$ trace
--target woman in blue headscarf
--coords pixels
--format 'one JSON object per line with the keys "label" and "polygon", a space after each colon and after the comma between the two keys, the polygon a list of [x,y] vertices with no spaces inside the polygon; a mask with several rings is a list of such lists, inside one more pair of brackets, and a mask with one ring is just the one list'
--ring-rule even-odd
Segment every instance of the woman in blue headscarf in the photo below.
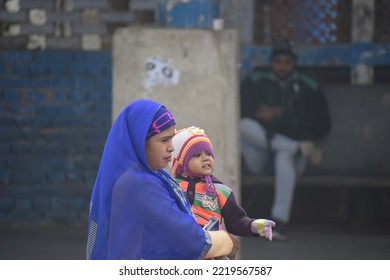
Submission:
{"label": "woman in blue headscarf", "polygon": [[175,120],[169,111],[162,105],[150,100],[137,100],[130,104],[119,114],[110,131],[106,142],[92,195],[88,228],[87,259],[200,259],[227,256],[233,259],[237,251],[237,242],[234,238],[223,231],[205,231],[195,221],[190,205],[176,183],[164,169],[169,163],[173,150],[172,139],[175,133]]}

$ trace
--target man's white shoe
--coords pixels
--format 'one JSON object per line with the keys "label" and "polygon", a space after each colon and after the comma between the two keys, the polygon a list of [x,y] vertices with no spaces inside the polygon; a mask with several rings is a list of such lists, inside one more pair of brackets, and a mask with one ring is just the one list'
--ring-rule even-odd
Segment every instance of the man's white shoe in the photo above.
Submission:
{"label": "man's white shoe", "polygon": [[323,153],[319,148],[315,147],[314,143],[310,141],[305,141],[300,144],[300,150],[303,156],[308,157],[308,158],[312,163],[317,165],[322,161]]}
{"label": "man's white shoe", "polygon": [[272,234],[272,240],[279,241],[283,241],[287,239],[287,236],[283,234],[279,233],[279,232],[274,230]]}

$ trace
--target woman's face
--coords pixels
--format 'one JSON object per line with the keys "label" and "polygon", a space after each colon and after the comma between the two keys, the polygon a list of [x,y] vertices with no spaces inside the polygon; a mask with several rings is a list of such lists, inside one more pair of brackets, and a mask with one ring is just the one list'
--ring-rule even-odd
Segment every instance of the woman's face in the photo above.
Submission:
{"label": "woman's face", "polygon": [[153,136],[149,138],[146,142],[146,154],[147,160],[151,168],[156,171],[161,168],[165,168],[171,160],[171,153],[175,150],[172,143],[172,139],[175,134],[175,126],[171,126],[160,133]]}

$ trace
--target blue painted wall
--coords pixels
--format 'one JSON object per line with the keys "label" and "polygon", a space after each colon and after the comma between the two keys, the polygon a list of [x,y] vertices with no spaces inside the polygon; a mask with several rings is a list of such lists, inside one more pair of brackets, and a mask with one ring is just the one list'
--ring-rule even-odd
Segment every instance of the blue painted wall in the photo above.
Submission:
{"label": "blue painted wall", "polygon": [[[305,46],[300,47],[296,49],[299,59],[299,66],[319,66],[323,67],[332,66],[346,66],[352,69],[358,64],[366,65],[370,67],[390,64],[390,44],[384,44],[364,43],[360,42],[351,44],[339,45]],[[241,54],[241,74],[243,78],[253,67],[255,62],[258,66],[264,66],[269,64],[269,60],[271,48],[266,46],[246,45],[242,47]]]}
{"label": "blue painted wall", "polygon": [[213,24],[213,20],[220,17],[220,11],[219,7],[220,3],[220,0],[194,0],[184,3],[177,2],[173,4],[171,0],[161,0],[158,2],[157,13],[157,18],[159,23],[167,27],[180,28],[212,28]]}
{"label": "blue painted wall", "polygon": [[89,199],[104,144],[111,122],[111,82],[112,60],[110,52],[57,51],[3,51],[0,55],[0,223],[84,223],[88,213]]}

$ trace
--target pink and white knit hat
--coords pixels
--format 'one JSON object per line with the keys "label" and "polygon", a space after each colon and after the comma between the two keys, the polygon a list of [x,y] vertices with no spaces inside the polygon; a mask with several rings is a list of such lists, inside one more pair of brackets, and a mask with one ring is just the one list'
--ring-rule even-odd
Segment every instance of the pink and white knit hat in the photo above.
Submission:
{"label": "pink and white knit hat", "polygon": [[[190,159],[196,154],[202,151],[206,151],[214,157],[212,145],[210,140],[204,132],[204,130],[197,127],[192,126],[184,129],[178,130],[172,140],[175,149],[172,155],[172,160],[169,164],[171,171],[172,175],[175,177],[179,175],[185,171],[192,176],[197,176],[191,173],[187,168],[187,165]],[[208,188],[212,188],[207,192],[213,195],[215,194],[215,188],[211,181],[210,176],[205,176],[206,184]]]}

